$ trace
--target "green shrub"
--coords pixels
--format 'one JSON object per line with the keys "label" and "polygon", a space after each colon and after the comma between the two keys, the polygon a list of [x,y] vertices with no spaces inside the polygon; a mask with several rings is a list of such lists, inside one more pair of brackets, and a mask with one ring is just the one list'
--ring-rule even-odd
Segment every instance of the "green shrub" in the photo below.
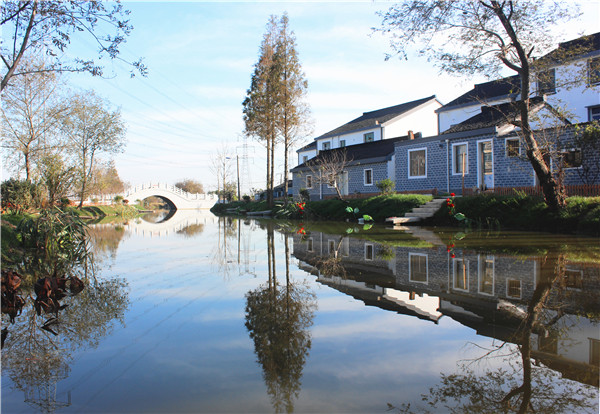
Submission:
{"label": "green shrub", "polygon": [[390,193],[394,190],[395,186],[395,182],[392,180],[388,178],[386,178],[376,183],[377,188],[381,191],[381,193],[385,195]]}
{"label": "green shrub", "polygon": [[1,195],[1,205],[3,211],[10,210],[19,214],[28,210],[41,207],[43,199],[41,187],[26,180],[19,180],[12,178],[3,182],[2,182],[0,191]]}

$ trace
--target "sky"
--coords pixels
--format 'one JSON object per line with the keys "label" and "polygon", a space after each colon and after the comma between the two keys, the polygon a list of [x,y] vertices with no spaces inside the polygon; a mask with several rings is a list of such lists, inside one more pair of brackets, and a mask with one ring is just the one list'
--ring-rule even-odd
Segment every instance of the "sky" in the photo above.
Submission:
{"label": "sky", "polygon": [[[127,129],[126,150],[113,158],[121,179],[131,185],[159,182],[173,184],[186,178],[201,181],[207,191],[215,190],[217,181],[211,166],[216,153],[226,146],[231,154],[232,180],[236,178],[238,159],[242,193],[265,188],[266,149],[257,142],[243,137],[242,101],[245,97],[269,16],[288,12],[291,30],[295,33],[300,62],[308,82],[308,102],[311,108],[314,132],[300,144],[304,144],[366,112],[434,95],[445,104],[486,79],[479,77],[458,78],[440,74],[432,62],[413,56],[406,61],[395,58],[385,61],[385,55],[390,52],[389,39],[373,31],[382,21],[376,12],[387,10],[392,3],[381,1],[329,2],[297,2],[245,1],[241,2],[169,1],[123,1],[134,29],[121,49],[122,58],[132,61],[142,57],[149,70],[148,77],[129,77],[129,67],[118,61],[103,61],[108,79],[93,77],[87,74],[69,75],[69,82],[73,88],[94,91],[120,110]],[[561,29],[560,40],[568,40],[579,35],[597,32],[600,25],[600,0],[585,0],[581,21]],[[82,50],[93,50],[91,39],[80,38],[73,43],[68,53],[83,54]],[[281,154],[276,162],[276,182],[282,182],[283,158]],[[298,160],[294,150],[291,157],[291,168]]]}

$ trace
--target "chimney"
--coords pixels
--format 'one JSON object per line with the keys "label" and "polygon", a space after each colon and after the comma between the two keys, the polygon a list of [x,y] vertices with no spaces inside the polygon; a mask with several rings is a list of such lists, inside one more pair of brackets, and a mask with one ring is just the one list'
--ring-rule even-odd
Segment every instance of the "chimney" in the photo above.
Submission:
{"label": "chimney", "polygon": [[408,136],[409,140],[414,140],[415,137],[413,131],[411,130],[408,131]]}

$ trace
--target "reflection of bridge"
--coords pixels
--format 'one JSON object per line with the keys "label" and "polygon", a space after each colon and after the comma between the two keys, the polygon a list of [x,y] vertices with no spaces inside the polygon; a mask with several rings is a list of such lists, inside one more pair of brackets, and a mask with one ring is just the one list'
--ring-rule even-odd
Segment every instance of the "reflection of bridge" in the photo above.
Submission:
{"label": "reflection of bridge", "polygon": [[160,197],[177,210],[184,209],[210,209],[218,200],[217,196],[204,194],[195,194],[189,193],[177,187],[163,183],[145,184],[128,188],[122,196],[131,202],[138,200],[143,200],[149,197]]}
{"label": "reflection of bridge", "polygon": [[176,233],[184,232],[187,227],[203,225],[209,223],[213,223],[219,219],[210,212],[202,212],[186,210],[178,210],[166,220],[154,223],[146,221],[140,218],[134,220],[130,220],[127,226],[134,234],[151,237],[158,237],[165,236]]}

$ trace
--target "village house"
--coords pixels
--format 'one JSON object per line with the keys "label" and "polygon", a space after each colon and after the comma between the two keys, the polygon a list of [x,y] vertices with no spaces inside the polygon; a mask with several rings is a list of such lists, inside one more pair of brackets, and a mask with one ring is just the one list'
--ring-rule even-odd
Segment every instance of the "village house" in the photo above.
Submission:
{"label": "village house", "polygon": [[[377,183],[384,179],[393,180],[397,192],[454,192],[459,194],[476,191],[533,187],[538,185],[537,178],[523,148],[518,129],[514,124],[520,117],[516,104],[521,98],[519,76],[513,76],[475,85],[473,89],[443,106],[434,96],[366,113],[352,121],[316,138],[312,143],[298,150],[298,166],[292,169],[295,196],[305,188],[313,199],[352,194],[371,195],[378,193]],[[600,143],[582,143],[580,130],[587,122],[600,119],[600,32],[560,44],[558,48],[539,59],[543,73],[534,73],[531,90],[532,126],[540,142],[549,142],[553,169],[561,173],[566,186],[600,185]],[[338,165],[338,171],[316,167],[340,158],[341,153],[345,154],[343,165]],[[332,183],[331,176],[336,175],[336,181]]]}

